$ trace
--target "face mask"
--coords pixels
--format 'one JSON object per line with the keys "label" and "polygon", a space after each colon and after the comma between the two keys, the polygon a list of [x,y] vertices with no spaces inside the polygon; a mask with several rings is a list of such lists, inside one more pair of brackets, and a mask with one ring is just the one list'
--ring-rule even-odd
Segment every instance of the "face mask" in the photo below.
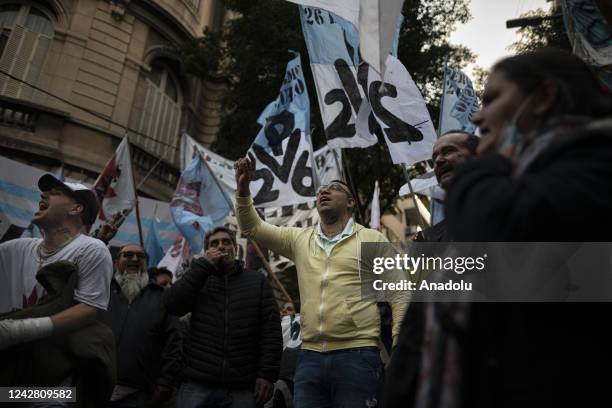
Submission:
{"label": "face mask", "polygon": [[529,143],[533,132],[525,132],[519,128],[518,123],[525,111],[536,94],[534,90],[520,105],[509,124],[505,128],[497,144],[496,151],[500,154],[513,160],[518,156],[523,149],[525,145]]}

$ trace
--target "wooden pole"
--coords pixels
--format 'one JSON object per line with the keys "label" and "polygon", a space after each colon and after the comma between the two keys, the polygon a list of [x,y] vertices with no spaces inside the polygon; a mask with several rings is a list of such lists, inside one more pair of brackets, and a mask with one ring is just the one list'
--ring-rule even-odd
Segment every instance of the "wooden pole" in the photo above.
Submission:
{"label": "wooden pole", "polygon": [[401,164],[402,169],[406,180],[408,184],[410,192],[416,212],[417,212],[418,222],[422,229],[425,229],[426,227],[425,223],[420,212],[413,188],[412,189],[411,181],[408,174],[405,164]]}
{"label": "wooden pole", "polygon": [[257,243],[252,240],[249,240],[253,246],[258,256],[261,260],[270,277],[275,283],[288,301],[293,303],[292,299],[278,278],[272,270],[270,266],[263,253],[257,244]]}

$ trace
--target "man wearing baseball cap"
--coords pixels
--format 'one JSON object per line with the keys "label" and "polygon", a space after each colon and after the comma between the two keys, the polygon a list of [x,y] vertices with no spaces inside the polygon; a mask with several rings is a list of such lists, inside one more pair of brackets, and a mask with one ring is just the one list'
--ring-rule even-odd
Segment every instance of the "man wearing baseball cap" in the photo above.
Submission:
{"label": "man wearing baseball cap", "polygon": [[98,210],[98,204],[94,192],[82,184],[63,182],[49,174],[45,174],[38,181],[38,186],[42,193],[38,210],[31,221],[41,229],[44,238],[23,238],[11,240],[0,245],[0,313],[31,306],[44,295],[44,290],[36,280],[36,274],[43,266],[60,261],[69,261],[74,263],[78,270],[78,278],[74,293],[74,305],[52,316],[15,320],[0,320],[0,350],[16,345],[54,335],[70,332],[96,320],[97,309],[106,310],[109,301],[110,283],[113,271],[112,261],[110,253],[102,241],[82,234],[83,227],[94,223]]}

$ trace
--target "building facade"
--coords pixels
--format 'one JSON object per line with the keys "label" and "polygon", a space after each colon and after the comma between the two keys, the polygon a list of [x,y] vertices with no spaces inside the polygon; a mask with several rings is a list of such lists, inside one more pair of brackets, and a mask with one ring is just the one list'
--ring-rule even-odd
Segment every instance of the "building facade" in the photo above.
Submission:
{"label": "building facade", "polygon": [[0,155],[48,170],[63,164],[66,176],[92,183],[126,133],[132,144],[132,161],[137,185],[150,172],[138,192],[156,199],[167,200],[171,197],[180,173],[179,144],[181,133],[186,132],[207,146],[215,139],[219,123],[219,100],[223,87],[222,81],[202,81],[187,74],[172,49],[173,45],[202,36],[204,29],[218,30],[227,16],[219,0],[0,0]]}

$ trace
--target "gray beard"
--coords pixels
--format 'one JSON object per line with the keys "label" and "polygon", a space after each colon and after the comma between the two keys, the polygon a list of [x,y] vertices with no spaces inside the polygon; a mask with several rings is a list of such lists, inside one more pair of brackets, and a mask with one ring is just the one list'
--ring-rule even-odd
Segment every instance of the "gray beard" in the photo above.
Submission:
{"label": "gray beard", "polygon": [[135,298],[148,283],[149,280],[147,272],[133,273],[123,273],[117,272],[115,275],[115,279],[121,288],[122,292],[127,298],[130,304]]}

